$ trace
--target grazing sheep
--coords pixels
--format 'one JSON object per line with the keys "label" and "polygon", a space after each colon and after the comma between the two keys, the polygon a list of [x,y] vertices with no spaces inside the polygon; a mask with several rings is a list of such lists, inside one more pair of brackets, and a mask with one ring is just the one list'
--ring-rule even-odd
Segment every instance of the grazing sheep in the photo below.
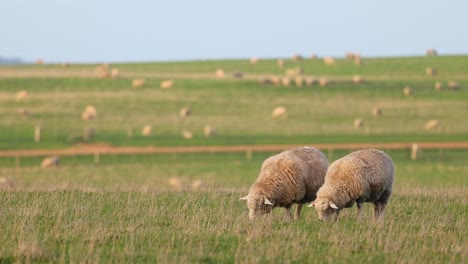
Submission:
{"label": "grazing sheep", "polygon": [[279,86],[277,85],[281,85],[281,78],[277,76],[273,76],[272,75],[271,80],[273,84]]}
{"label": "grazing sheep", "polygon": [[362,207],[364,202],[372,202],[374,205],[374,220],[377,221],[383,220],[384,211],[392,192],[392,188],[394,177],[394,167],[392,159],[382,151],[375,149],[367,149],[353,152],[346,156],[333,162],[330,166],[325,177],[325,184],[317,191],[317,198],[309,207],[313,206],[317,210],[320,220],[337,220],[340,210],[344,208],[351,208],[356,201],[358,210],[358,221],[362,216]]}
{"label": "grazing sheep", "polygon": [[193,138],[193,134],[191,132],[187,131],[183,131],[182,135],[184,139],[191,139]]}
{"label": "grazing sheep", "polygon": [[316,198],[316,193],[324,181],[324,177],[328,167],[328,161],[324,154],[317,149],[312,147],[301,147],[284,151],[268,158],[263,163],[258,178],[249,190],[249,194],[240,200],[247,200],[247,206],[249,210],[249,219],[254,219],[261,215],[269,213],[276,207],[281,207],[285,208],[285,214],[288,220],[293,220],[290,208],[297,203],[294,220],[298,220],[303,204],[312,201]]}
{"label": "grazing sheep", "polygon": [[328,79],[326,78],[319,78],[319,85],[322,87],[328,86],[329,82],[330,83]]}
{"label": "grazing sheep", "polygon": [[178,177],[172,177],[168,179],[168,182],[169,186],[175,189],[179,189],[179,190],[184,188],[186,184],[185,185],[185,181]]}
{"label": "grazing sheep", "polygon": [[295,61],[299,61],[303,60],[303,56],[298,54],[294,54],[292,57],[292,60]]}
{"label": "grazing sheep", "polygon": [[317,60],[318,58],[317,54],[316,53],[312,53],[311,55],[311,59],[313,60]]}
{"label": "grazing sheep", "polygon": [[251,57],[250,60],[250,64],[254,65],[258,63],[258,58],[256,57]]}
{"label": "grazing sheep", "polygon": [[286,76],[290,78],[294,78],[298,76],[303,74],[303,69],[301,67],[297,67],[293,69],[287,69],[286,72]]}
{"label": "grazing sheep", "polygon": [[132,82],[132,87],[135,88],[139,88],[143,86],[145,82],[145,79],[133,79]]}
{"label": "grazing sheep", "polygon": [[426,74],[429,76],[435,76],[437,73],[436,69],[435,69],[431,67],[427,67],[426,70]]}
{"label": "grazing sheep", "polygon": [[198,180],[193,181],[191,185],[193,191],[194,190],[198,190],[202,189],[206,187],[206,182],[200,179],[196,179]]}
{"label": "grazing sheep", "polygon": [[243,72],[239,71],[234,71],[232,74],[233,78],[235,78],[239,79],[243,78],[244,75]]}
{"label": "grazing sheep", "polygon": [[87,105],[85,109],[81,116],[82,119],[85,120],[89,120],[97,118],[97,112],[94,106],[90,105]]}
{"label": "grazing sheep", "polygon": [[288,114],[286,108],[282,106],[279,106],[275,108],[274,109],[272,112],[272,117],[275,118],[283,118],[287,119],[288,118]]}
{"label": "grazing sheep", "polygon": [[209,126],[205,126],[204,129],[204,133],[205,137],[213,137],[217,135],[217,132],[216,128]]}
{"label": "grazing sheep", "polygon": [[277,61],[277,65],[279,68],[283,68],[287,65],[286,64],[285,60],[281,59],[278,59]]}
{"label": "grazing sheep", "polygon": [[152,126],[150,125],[145,125],[142,130],[142,135],[148,137],[146,136],[150,136],[152,133]]}
{"label": "grazing sheep", "polygon": [[354,121],[353,125],[355,128],[359,128],[364,126],[364,124],[365,124],[363,119],[361,118],[356,118]]}
{"label": "grazing sheep", "polygon": [[371,113],[372,111],[372,115],[375,116],[380,116],[382,115],[382,111],[381,108],[377,107],[373,107]]}
{"label": "grazing sheep", "polygon": [[259,82],[260,85],[272,85],[274,84],[271,78],[269,77],[264,77],[260,79]]}
{"label": "grazing sheep", "polygon": [[160,84],[160,88],[163,89],[169,89],[173,87],[174,83],[174,81],[172,80],[164,80],[166,81],[162,81]]}
{"label": "grazing sheep", "polygon": [[316,78],[310,77],[308,78],[307,79],[306,77],[305,82],[307,86],[312,86],[316,84],[317,82],[318,84],[318,80]]}
{"label": "grazing sheep", "polygon": [[427,49],[426,51],[426,55],[429,56],[437,56],[438,54],[436,50],[434,49]]}
{"label": "grazing sheep", "polygon": [[439,122],[436,120],[429,120],[425,125],[425,129],[428,130],[433,130],[439,127]]}
{"label": "grazing sheep", "polygon": [[110,77],[113,79],[118,79],[120,76],[120,71],[118,69],[114,68],[115,69],[112,69],[110,73]]}
{"label": "grazing sheep", "polygon": [[47,168],[54,168],[58,166],[60,162],[60,160],[58,156],[52,156],[44,158],[42,162],[41,163],[40,167],[44,169]]}
{"label": "grazing sheep", "polygon": [[435,89],[435,90],[440,91],[444,90],[443,89],[442,83],[438,81],[437,82],[436,81],[434,85]]}
{"label": "grazing sheep", "polygon": [[351,52],[347,52],[345,55],[345,59],[352,60],[354,60],[355,56],[355,53]]}
{"label": "grazing sheep", "polygon": [[220,68],[215,71],[216,76],[220,79],[223,79],[225,77],[225,73],[223,69]]}
{"label": "grazing sheep", "polygon": [[323,60],[324,64],[328,65],[332,65],[335,64],[335,59],[331,57],[325,57]]}
{"label": "grazing sheep", "polygon": [[295,79],[295,85],[298,87],[302,87],[303,83],[303,78],[301,76],[297,76]]}
{"label": "grazing sheep", "polygon": [[287,87],[290,86],[291,80],[287,77],[285,77],[281,79],[281,81],[282,85]]}
{"label": "grazing sheep", "polygon": [[191,108],[189,107],[185,107],[181,108],[179,112],[179,116],[182,118],[184,118],[191,115],[192,113]]}
{"label": "grazing sheep", "polygon": [[354,75],[352,79],[354,81],[352,82],[356,84],[360,84],[364,83],[364,78],[362,76],[358,75]]}
{"label": "grazing sheep", "polygon": [[0,180],[0,189],[10,189],[14,187],[15,183],[15,182],[14,178],[10,177],[1,177]]}
{"label": "grazing sheep", "polygon": [[411,88],[407,86],[405,88],[404,86],[403,93],[405,96],[409,96],[413,95],[413,91],[412,88]]}
{"label": "grazing sheep", "polygon": [[460,84],[459,86],[458,82],[453,81],[449,81],[447,86],[448,88],[448,89],[452,90],[456,91],[454,90],[459,90],[460,88]]}
{"label": "grazing sheep", "polygon": [[19,91],[16,95],[16,101],[26,100],[24,99],[28,98],[29,95],[27,91],[25,90],[21,90],[23,91]]}

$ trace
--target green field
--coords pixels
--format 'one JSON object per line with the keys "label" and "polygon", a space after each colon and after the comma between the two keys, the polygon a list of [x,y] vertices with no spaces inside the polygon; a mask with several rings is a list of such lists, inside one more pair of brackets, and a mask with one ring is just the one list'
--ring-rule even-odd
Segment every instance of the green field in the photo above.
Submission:
{"label": "green field", "polygon": [[[396,175],[394,191],[387,209],[384,224],[372,223],[372,206],[366,203],[364,220],[356,222],[356,208],[344,210],[337,223],[321,223],[314,209],[305,208],[299,221],[286,223],[281,209],[275,209],[271,215],[257,221],[249,221],[245,202],[240,201],[258,175],[262,161],[274,153],[207,153],[140,155],[62,156],[59,167],[42,170],[39,165],[43,157],[0,157],[0,179],[10,181],[10,185],[0,182],[0,263],[63,263],[68,262],[143,263],[468,263],[468,150],[423,149],[416,161],[410,160],[410,150],[385,150],[395,162]],[[307,76],[326,77],[336,81],[327,87],[263,86],[255,79],[268,75],[281,75],[286,70],[277,68],[275,60],[262,60],[256,65],[250,65],[247,60],[125,64],[110,65],[121,70],[121,78],[115,80],[94,78],[95,65],[71,65],[68,69],[55,65],[0,66],[0,127],[0,150],[43,149],[67,148],[83,142],[82,132],[85,127],[95,127],[95,142],[116,146],[182,146],[340,143],[373,142],[468,142],[468,55],[406,58],[368,58],[361,67],[345,60],[338,60],[336,65],[325,66],[319,61],[288,62],[287,68],[301,66]],[[246,79],[216,79],[213,72],[218,68],[245,71]],[[434,81],[457,81],[461,88],[456,90],[434,90]],[[96,120],[81,120],[80,115],[87,105],[94,105],[99,113]],[[277,106],[286,106],[288,119],[272,119],[271,112]],[[324,149],[331,163],[351,151]],[[205,138],[202,128],[207,125],[217,127],[217,137]],[[175,84],[172,89],[160,90],[159,81],[174,77]],[[131,87],[131,79],[145,77],[146,85],[137,89]],[[34,126],[43,125],[41,142],[34,143]],[[351,82],[352,74],[362,74],[367,81],[359,86]],[[193,114],[186,118],[179,118],[179,108],[190,106]],[[426,121],[437,119],[441,125],[433,130],[425,130]],[[148,138],[141,134],[142,126],[152,125],[154,132]],[[28,98],[19,102],[14,98],[21,89],[29,92]],[[365,120],[365,127],[353,128],[353,122],[358,116]],[[438,76],[426,76],[425,67],[436,67]],[[371,109],[376,106],[382,108],[383,116],[372,116]],[[407,85],[412,87],[414,96],[404,96],[402,90]],[[193,132],[193,139],[187,140],[180,134],[185,130]],[[21,118],[20,109],[29,109],[30,117]],[[68,78],[59,74],[72,74]],[[79,73],[89,73],[84,78]],[[201,183],[196,189],[192,184]]]}

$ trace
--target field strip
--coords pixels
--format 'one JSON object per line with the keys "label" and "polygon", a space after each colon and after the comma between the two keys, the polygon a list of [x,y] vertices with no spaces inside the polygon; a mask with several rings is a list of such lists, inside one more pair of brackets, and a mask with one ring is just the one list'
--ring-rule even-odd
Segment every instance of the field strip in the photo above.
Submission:
{"label": "field strip", "polygon": [[[81,69],[22,69],[0,68],[0,79],[13,78],[95,78],[99,78],[93,70]],[[200,72],[190,73],[172,72],[134,71],[121,71],[120,78],[146,78],[169,79],[217,80],[221,80],[214,73]],[[427,76],[418,74],[419,75],[395,75],[390,74],[386,75],[364,75],[365,79],[371,81],[399,80],[406,81],[414,81],[427,80]],[[267,73],[244,73],[244,76],[239,80],[252,80],[256,81],[269,76],[280,76],[279,74]],[[313,77],[324,77],[336,81],[352,81],[352,75],[303,75],[304,78]],[[468,80],[468,76],[463,74],[459,75],[441,76],[443,78],[447,78],[449,77],[458,80]],[[229,74],[228,73],[224,79],[236,79]]]}
{"label": "field strip", "polygon": [[185,146],[163,147],[116,147],[101,145],[85,145],[63,149],[40,149],[18,150],[0,150],[0,157],[14,157],[19,156],[24,157],[47,156],[57,155],[58,156],[75,156],[79,155],[108,154],[163,154],[186,153],[224,153],[247,152],[276,152],[296,147],[307,146],[312,146],[322,150],[354,150],[359,149],[374,148],[386,150],[398,150],[411,149],[412,144],[418,144],[420,149],[468,149],[468,141],[462,142],[416,142],[386,143],[353,143],[297,144],[271,145],[243,145],[221,146]]}

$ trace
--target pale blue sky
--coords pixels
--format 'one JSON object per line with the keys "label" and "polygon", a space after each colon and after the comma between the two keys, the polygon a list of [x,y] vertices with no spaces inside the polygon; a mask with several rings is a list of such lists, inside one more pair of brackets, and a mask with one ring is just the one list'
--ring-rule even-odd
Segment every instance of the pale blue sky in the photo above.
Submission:
{"label": "pale blue sky", "polygon": [[400,56],[423,55],[427,48],[436,48],[440,54],[468,54],[468,0],[395,0],[391,1],[357,0],[353,1],[339,0],[314,1],[310,0],[285,1],[247,0],[226,1],[206,0],[191,1],[173,0],[135,0],[129,1],[103,0],[15,0],[0,3],[0,56],[20,57],[29,62],[41,57],[47,62],[117,62],[203,59],[261,57],[289,57],[296,52],[308,56],[314,52],[321,56],[343,56],[346,51],[360,52],[364,56]]}

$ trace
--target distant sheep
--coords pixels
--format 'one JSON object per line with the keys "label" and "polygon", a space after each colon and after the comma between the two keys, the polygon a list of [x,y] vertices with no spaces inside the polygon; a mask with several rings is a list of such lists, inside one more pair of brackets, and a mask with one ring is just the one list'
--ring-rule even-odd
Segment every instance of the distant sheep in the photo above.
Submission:
{"label": "distant sheep", "polygon": [[436,120],[429,120],[425,125],[425,129],[428,130],[433,130],[439,127],[439,122]]}
{"label": "distant sheep", "polygon": [[363,119],[361,118],[356,118],[354,121],[353,125],[355,128],[359,128],[364,126],[364,124],[365,124]]}
{"label": "distant sheep", "polygon": [[360,56],[358,56],[354,58],[354,64],[360,66],[363,64],[363,61]]}
{"label": "distant sheep", "polygon": [[217,132],[216,128],[209,126],[205,126],[204,129],[204,133],[205,137],[213,137],[217,135]]}
{"label": "distant sheep", "polygon": [[0,177],[0,189],[10,189],[14,187],[15,183],[15,182],[14,178],[10,177]]}
{"label": "distant sheep", "polygon": [[335,64],[335,59],[331,57],[325,57],[323,60],[324,64],[328,65],[332,65]]}
{"label": "distant sheep", "polygon": [[35,63],[38,65],[44,65],[45,63],[43,59],[37,59]]}
{"label": "distant sheep", "polygon": [[206,187],[206,182],[200,179],[196,179],[198,180],[194,180],[191,185],[193,191],[194,190],[198,190],[202,189]]}
{"label": "distant sheep", "polygon": [[133,79],[132,82],[132,87],[134,88],[138,88],[142,87],[145,83],[145,79]]}
{"label": "distant sheep", "polygon": [[312,53],[311,55],[311,59],[313,60],[317,60],[318,58],[317,54],[316,53]]}
{"label": "distant sheep", "polygon": [[447,86],[448,88],[448,89],[452,90],[456,91],[454,90],[459,90],[460,88],[460,84],[459,86],[458,82],[453,81],[449,81]]}
{"label": "distant sheep", "polygon": [[193,134],[191,132],[187,131],[183,131],[182,135],[184,139],[191,139],[193,138]]}
{"label": "distant sheep", "polygon": [[293,69],[287,69],[286,72],[286,76],[290,78],[294,78],[298,76],[303,74],[304,72],[302,68],[301,67],[297,67]]}
{"label": "distant sheep", "polygon": [[47,157],[42,160],[40,167],[44,169],[49,168],[54,168],[58,166],[60,162],[60,160],[58,156],[49,156],[51,157]]}
{"label": "distant sheep", "polygon": [[217,78],[223,79],[225,76],[225,72],[224,70],[219,68],[219,70],[218,68],[215,72]]}
{"label": "distant sheep", "polygon": [[164,80],[166,81],[162,81],[160,84],[160,88],[163,89],[169,89],[173,87],[174,85],[174,81],[172,80]]}
{"label": "distant sheep", "polygon": [[437,81],[438,82],[435,82],[434,86],[435,90],[440,91],[444,90],[443,89],[443,87],[441,82]]}
{"label": "distant sheep", "polygon": [[184,188],[186,184],[184,180],[178,177],[171,177],[168,179],[168,183],[171,188],[177,189],[179,190]]}
{"label": "distant sheep", "polygon": [[150,125],[145,125],[142,130],[142,135],[147,137],[152,135],[152,126]]}
{"label": "distant sheep", "polygon": [[29,97],[29,93],[25,90],[22,90],[17,93],[15,99],[16,97],[16,101],[21,101],[27,99]]}
{"label": "distant sheep", "polygon": [[295,85],[298,87],[302,87],[303,85],[303,78],[301,76],[297,76],[294,81],[295,81]]}
{"label": "distant sheep", "polygon": [[250,60],[250,64],[254,65],[258,63],[259,59],[256,57],[251,57]]}
{"label": "distant sheep", "polygon": [[281,85],[281,78],[277,76],[273,76],[272,75],[271,80],[273,84],[279,86],[277,85]]}
{"label": "distant sheep", "polygon": [[180,109],[179,114],[180,117],[183,118],[190,116],[192,113],[191,108],[189,107],[184,107]]}
{"label": "distant sheep", "polygon": [[274,109],[272,112],[272,117],[275,118],[288,118],[288,114],[286,108],[282,106],[279,106],[275,108]]}
{"label": "distant sheep", "polygon": [[318,80],[316,78],[310,77],[305,79],[305,84],[308,86],[312,86],[318,83]]}
{"label": "distant sheep", "polygon": [[243,72],[239,71],[234,71],[232,74],[233,78],[235,78],[239,79],[243,78],[244,75]]}
{"label": "distant sheep", "polygon": [[269,77],[264,77],[260,79],[259,82],[262,85],[273,85],[273,82],[271,78]]}
{"label": "distant sheep", "polygon": [[325,177],[325,182],[321,188],[317,191],[317,199],[310,206],[314,206],[318,214],[320,220],[337,220],[340,210],[344,208],[351,208],[356,201],[358,210],[358,219],[361,219],[363,213],[362,208],[364,202],[370,202],[374,204],[374,220],[377,221],[383,220],[383,214],[391,194],[394,177],[394,167],[392,159],[382,151],[374,149],[367,149],[353,152],[346,156],[333,162],[330,166]]}
{"label": "distant sheep", "polygon": [[263,163],[258,178],[251,187],[247,196],[240,199],[246,200],[249,211],[249,219],[254,219],[261,215],[270,213],[274,208],[279,207],[285,208],[285,214],[288,220],[293,220],[290,208],[297,203],[294,220],[298,220],[303,204],[312,201],[316,198],[316,193],[324,181],[324,177],[328,167],[328,161],[324,154],[317,149],[312,147],[302,147],[284,151],[268,158]]}
{"label": "distant sheep", "polygon": [[429,56],[437,56],[438,54],[436,50],[434,49],[427,49],[426,51],[426,55]]}
{"label": "distant sheep", "polygon": [[292,60],[295,61],[299,61],[303,60],[303,56],[298,54],[294,54],[292,57]]}
{"label": "distant sheep", "polygon": [[85,120],[89,120],[97,118],[97,114],[98,115],[95,107],[91,105],[87,105],[85,109],[81,116],[82,119]]}
{"label": "distant sheep", "polygon": [[409,96],[413,95],[413,91],[412,88],[411,88],[407,86],[405,88],[404,86],[403,93],[405,96]]}
{"label": "distant sheep", "polygon": [[287,87],[290,86],[291,80],[289,78],[285,77],[284,76],[281,80],[281,83],[282,85]]}
{"label": "distant sheep", "polygon": [[426,74],[429,76],[435,76],[437,73],[436,69],[435,69],[431,67],[427,67],[426,70]]}
{"label": "distant sheep", "polygon": [[120,77],[120,72],[117,68],[113,68],[115,69],[112,69],[110,73],[110,77],[113,79],[116,79]]}
{"label": "distant sheep", "polygon": [[354,75],[352,79],[354,81],[352,82],[356,84],[360,84],[364,83],[364,78],[360,75]]}
{"label": "distant sheep", "polygon": [[372,115],[375,116],[380,116],[382,115],[382,111],[381,108],[377,107],[373,107],[371,113],[372,111]]}
{"label": "distant sheep", "polygon": [[319,78],[319,85],[322,87],[328,86],[330,82],[327,78]]}

